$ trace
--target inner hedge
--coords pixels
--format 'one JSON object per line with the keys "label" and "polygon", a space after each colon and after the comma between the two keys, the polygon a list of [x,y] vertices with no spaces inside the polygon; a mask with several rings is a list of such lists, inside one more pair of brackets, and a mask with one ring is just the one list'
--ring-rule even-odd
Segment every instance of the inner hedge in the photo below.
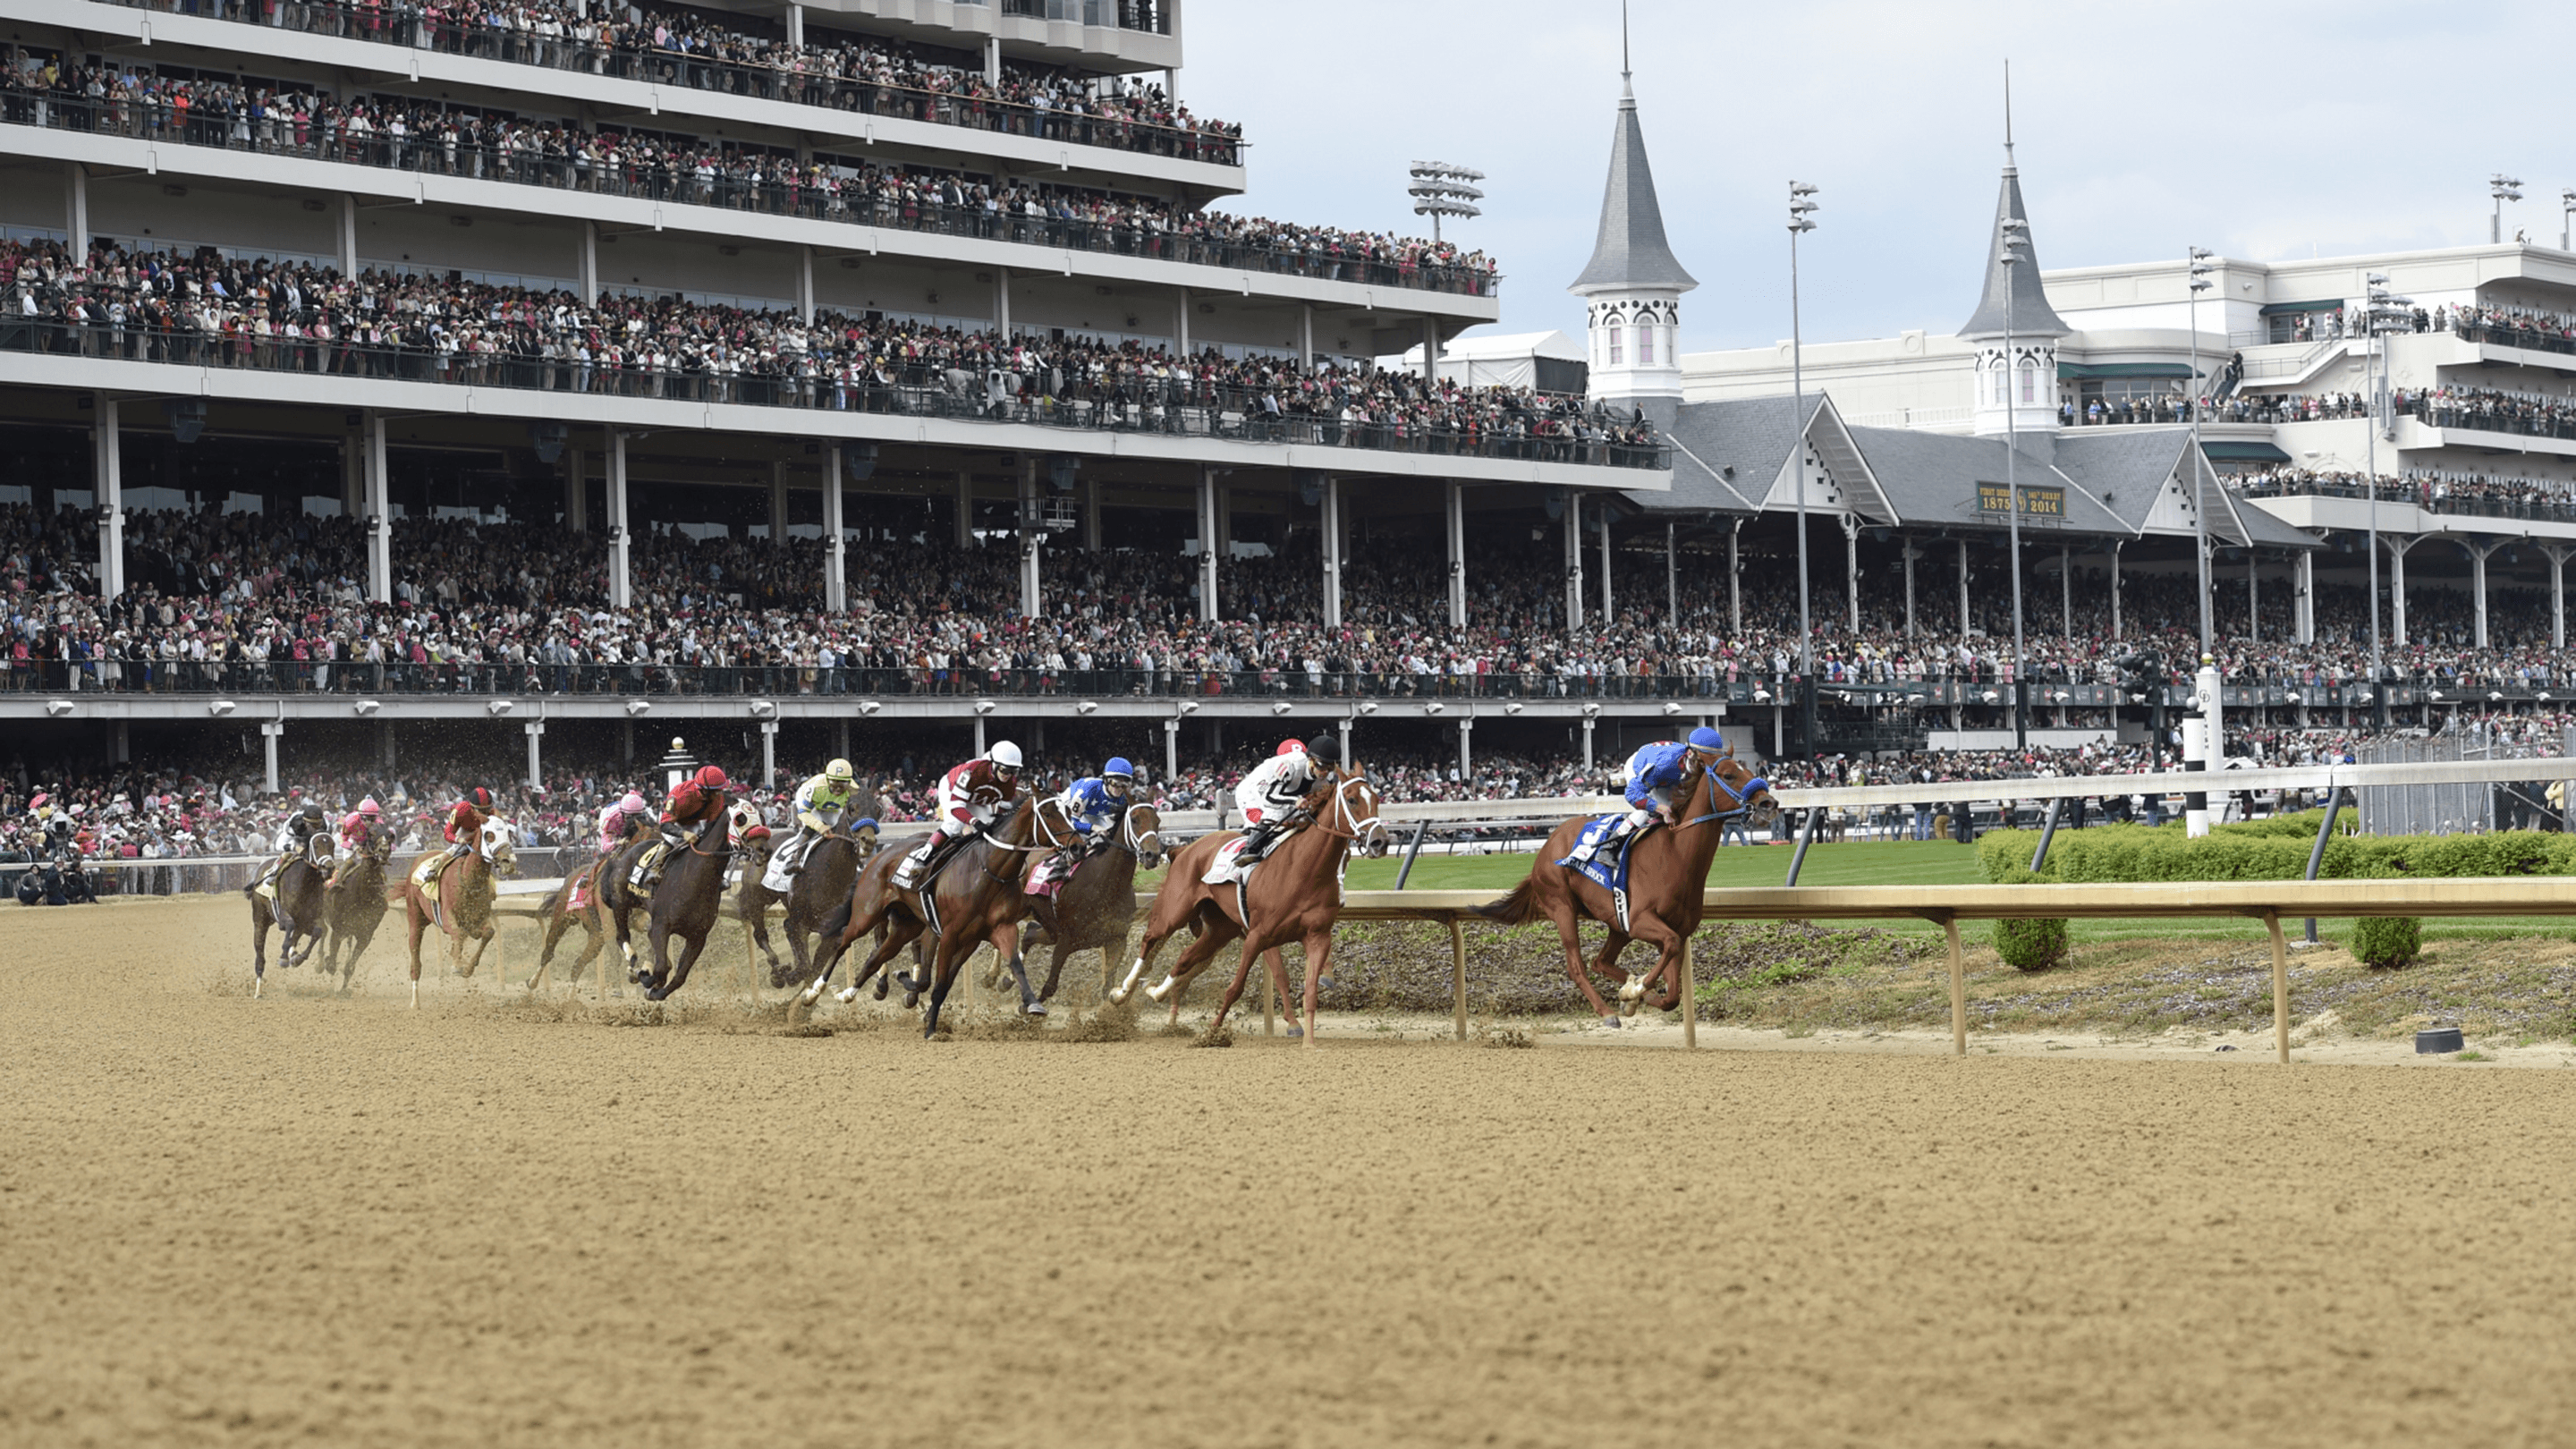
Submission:
{"label": "inner hedge", "polygon": [[[2157,827],[2122,824],[2058,831],[2038,878],[2059,883],[2193,882],[2302,879],[2322,812],[2312,811],[2259,821],[2215,826],[2206,837],[2188,838],[2180,821]],[[2417,836],[2366,836],[2339,833],[2353,817],[2346,811],[2320,865],[2319,879],[2429,878],[2576,875],[2576,835],[2529,831]],[[1978,841],[1981,870],[1988,882],[2002,882],[2027,869],[2039,838],[2038,831],[1987,831]]]}

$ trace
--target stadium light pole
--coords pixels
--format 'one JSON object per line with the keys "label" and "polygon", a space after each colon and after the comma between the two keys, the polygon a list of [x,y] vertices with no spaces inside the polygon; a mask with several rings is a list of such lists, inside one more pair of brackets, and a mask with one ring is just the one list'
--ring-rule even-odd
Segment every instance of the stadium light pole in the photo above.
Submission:
{"label": "stadium light pole", "polygon": [[2495,201],[2494,213],[2491,222],[2491,243],[2501,243],[2501,206],[2506,200],[2517,201],[2522,200],[2521,181],[2498,172],[2492,174],[2490,184],[2491,196]]}
{"label": "stadium light pole", "polygon": [[2365,276],[2367,298],[2364,313],[2373,372],[2370,424],[2366,437],[2366,505],[2368,521],[2369,589],[2372,694],[2376,717],[2385,725],[2386,711],[2377,562],[2378,537],[2376,503],[2376,445],[2382,430],[2391,426],[2385,337],[2412,300],[2389,292],[2385,274],[2371,272]]}
{"label": "stadium light pole", "polygon": [[1441,242],[1441,218],[1447,216],[1464,220],[1481,215],[1480,208],[1472,204],[1483,199],[1483,193],[1470,183],[1483,180],[1485,175],[1479,171],[1438,161],[1416,161],[1410,164],[1408,193],[1414,200],[1413,212],[1431,217],[1436,245]]}
{"label": "stadium light pole", "polygon": [[2562,189],[2562,226],[2561,251],[2571,251],[2570,240],[2569,215],[2576,212],[2576,188]]}
{"label": "stadium light pole", "polygon": [[2204,461],[2201,449],[2201,406],[2198,393],[2197,304],[2199,294],[2213,286],[2208,276],[2214,269],[2208,260],[2213,254],[2206,249],[2189,246],[2187,277],[2193,399],[2190,423],[2193,507],[2196,545],[2201,651],[2205,656],[2213,653],[2213,627],[2205,499],[2200,496],[2198,486]]}
{"label": "stadium light pole", "polygon": [[1796,471],[1795,494],[1799,600],[1802,746],[1808,755],[1813,756],[1814,676],[1809,590],[1808,527],[1802,370],[1802,343],[1798,289],[1798,237],[1815,229],[1816,186],[1791,180],[1788,219],[1792,304],[1793,446]]}
{"label": "stadium light pole", "polygon": [[2011,581],[2011,599],[2015,666],[2012,699],[2016,749],[2027,747],[2027,670],[2023,615],[2019,516],[2022,508],[2017,486],[2017,423],[2019,367],[2015,354],[2012,323],[2013,269],[2021,260],[2014,249],[2027,239],[2027,222],[2020,217],[2005,217],[1999,224],[2001,263],[2008,269],[2004,308],[2006,417],[2007,421],[2006,492]]}

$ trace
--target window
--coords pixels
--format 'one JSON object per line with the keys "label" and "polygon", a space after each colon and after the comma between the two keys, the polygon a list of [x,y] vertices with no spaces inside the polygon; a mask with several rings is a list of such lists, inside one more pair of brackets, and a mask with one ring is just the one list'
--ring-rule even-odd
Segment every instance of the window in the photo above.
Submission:
{"label": "window", "polygon": [[1650,326],[1640,326],[1635,329],[1637,348],[1638,366],[1653,366],[1655,358],[1654,328]]}
{"label": "window", "polygon": [[1614,367],[1624,365],[1624,347],[1623,340],[1624,328],[1614,325],[1605,329],[1608,339],[1608,365]]}
{"label": "window", "polygon": [[2019,405],[2029,405],[2036,401],[2035,394],[2037,371],[2032,364],[2025,362],[2019,366]]}

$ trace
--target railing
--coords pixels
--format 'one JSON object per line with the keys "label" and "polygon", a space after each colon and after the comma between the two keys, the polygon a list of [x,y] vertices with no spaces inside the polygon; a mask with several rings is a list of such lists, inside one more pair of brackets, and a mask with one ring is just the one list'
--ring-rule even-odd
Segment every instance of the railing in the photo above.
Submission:
{"label": "railing", "polygon": [[1902,408],[1869,413],[1846,414],[1844,420],[1847,425],[1901,428],[1929,428],[1953,425],[1970,421],[1975,414],[1972,407],[1943,407],[1939,408]]}
{"label": "railing", "polygon": [[[1073,112],[1053,106],[892,85],[869,78],[828,73],[821,55],[790,65],[713,60],[701,54],[630,45],[604,46],[570,36],[551,36],[490,24],[461,24],[424,14],[410,1],[341,3],[332,0],[106,0],[129,8],[174,13],[503,62],[1129,151],[1239,167],[1245,142],[1231,134]],[[1114,8],[1122,17],[1144,14],[1151,23],[1124,27],[1168,33],[1162,7],[1124,0]]]}
{"label": "railing", "polygon": [[2320,339],[2295,356],[2262,356],[2245,359],[2242,381],[2287,376],[2305,376],[2328,354],[2357,339],[2345,338]]}
{"label": "railing", "polygon": [[558,356],[367,347],[339,339],[230,334],[0,316],[0,352],[536,391],[549,393],[874,414],[1405,453],[1659,470],[1670,467],[1667,448],[1589,439],[1549,431],[1565,425],[1547,417],[1482,430],[1431,427],[1409,422],[1352,422],[1277,409],[1271,393],[1251,389],[1172,382],[1162,396],[1139,397],[1123,386],[1104,388],[1106,396],[1040,397],[997,395],[983,372],[910,364],[899,381],[845,379],[809,372],[775,375],[647,368]]}
{"label": "railing", "polygon": [[1498,296],[1499,277],[1487,268],[1382,261],[1314,248],[1280,248],[1200,234],[1185,225],[1194,214],[1116,223],[933,203],[863,190],[836,173],[830,186],[776,174],[775,165],[756,166],[750,175],[727,163],[699,173],[693,160],[606,158],[544,143],[474,145],[429,132],[394,136],[380,129],[353,136],[333,121],[306,123],[288,117],[236,115],[200,108],[177,120],[164,108],[0,85],[0,120],[47,129],[125,136],[161,143],[500,182],[931,234],[1469,296]]}
{"label": "railing", "polygon": [[2461,321],[2454,324],[2454,333],[2462,339],[2485,344],[2559,353],[2576,353],[2576,335],[2546,330],[2527,324]]}
{"label": "railing", "polygon": [[[2431,427],[2478,431],[2516,436],[2576,440],[2576,414],[2555,404],[2535,405],[2509,399],[2499,404],[2482,405],[2473,400],[2451,400],[2421,397],[2412,400],[2400,411]],[[2543,410],[2525,413],[2510,411],[2519,407],[2538,407]]]}
{"label": "railing", "polygon": [[[2485,497],[2467,494],[2436,494],[2437,485],[2391,479],[2376,490],[2375,501],[2416,507],[2438,514],[2529,521],[2576,522],[2576,500],[2563,495],[2554,497]],[[2238,488],[2240,495],[2251,498],[2298,496],[2316,496],[2368,501],[2375,495],[2363,484],[2294,480]]]}
{"label": "railing", "polygon": [[[1002,13],[1008,16],[1118,28],[1161,34],[1169,34],[1169,16],[1165,6],[1156,0],[1001,0]],[[982,4],[986,0],[959,0],[959,3]]]}
{"label": "railing", "polygon": [[[1762,710],[1795,704],[1798,681],[1677,673],[1648,674],[1528,672],[1417,675],[1398,668],[1059,668],[1017,664],[884,665],[785,662],[723,666],[631,662],[463,660],[388,662],[257,659],[193,661],[101,656],[0,660],[0,693],[83,695],[98,693],[248,696],[467,696],[827,698],[954,698],[963,707],[980,698],[1122,698],[1305,700],[1699,701]],[[2348,679],[2234,680],[2226,685],[2223,703],[2230,709],[2359,706],[2381,693],[2392,707],[2502,698],[2524,703],[2565,682],[2543,669],[2527,679],[2473,674],[2393,680],[2379,688]],[[1898,725],[1862,727],[1856,721],[1902,710],[2010,707],[2010,687],[1980,668],[1978,677],[1868,685],[1819,679],[1819,705],[1846,721],[1831,734],[1886,739],[1894,749],[1915,736]],[[2188,703],[2189,685],[2131,687],[2074,680],[2033,668],[2032,708],[2110,709],[2136,705],[2133,695],[2161,687],[2168,708]]]}

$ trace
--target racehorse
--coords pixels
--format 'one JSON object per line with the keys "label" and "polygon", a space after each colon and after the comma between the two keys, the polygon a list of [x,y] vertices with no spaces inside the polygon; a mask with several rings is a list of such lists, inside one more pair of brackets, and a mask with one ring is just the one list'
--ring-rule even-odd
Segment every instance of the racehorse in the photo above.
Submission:
{"label": "racehorse", "polygon": [[[1164,856],[1159,829],[1159,815],[1152,806],[1140,803],[1128,806],[1104,849],[1083,859],[1051,897],[1029,892],[1025,897],[1026,912],[1036,920],[1037,929],[1024,938],[1030,950],[1042,941],[1052,947],[1048,971],[1036,999],[1041,1006],[1055,994],[1066,957],[1096,948],[1104,954],[1104,979],[1115,966],[1115,956],[1124,952],[1136,912],[1134,881],[1137,870],[1161,866]],[[1023,880],[1032,877],[1043,864],[1043,857],[1030,865]]]}
{"label": "racehorse", "polygon": [[[1611,892],[1573,869],[1555,864],[1573,852],[1590,817],[1570,819],[1551,832],[1525,880],[1500,901],[1476,909],[1478,915],[1513,926],[1545,918],[1557,925],[1570,974],[1606,1025],[1619,1026],[1621,1014],[1634,1012],[1648,987],[1660,977],[1667,985],[1657,1010],[1669,1010],[1681,1002],[1683,947],[1702,922],[1708,873],[1722,833],[1716,823],[1741,814],[1756,828],[1769,826],[1778,808],[1765,783],[1731,756],[1690,770],[1674,793],[1681,800],[1673,827],[1649,829],[1629,843],[1627,922],[1623,925]],[[1584,917],[1604,924],[1609,934],[1591,969],[1620,983],[1621,1012],[1613,1012],[1599,995],[1580,951],[1578,924]],[[1615,963],[1631,939],[1648,940],[1660,951],[1655,968],[1632,979]]]}
{"label": "racehorse", "polygon": [[957,847],[921,886],[909,890],[895,886],[892,879],[912,841],[882,850],[856,874],[847,907],[825,922],[815,977],[798,997],[799,1005],[811,1005],[827,986],[834,966],[854,942],[885,925],[885,936],[838,997],[849,1002],[882,966],[926,929],[936,934],[928,978],[903,978],[902,985],[916,996],[927,984],[931,1000],[924,1017],[924,1037],[936,1034],[938,1017],[958,969],[978,946],[990,942],[1013,966],[1025,1011],[1034,1004],[1018,947],[1017,923],[1024,913],[1023,879],[1017,856],[1069,843],[1075,836],[1056,798],[1025,799],[995,826]]}
{"label": "racehorse", "polygon": [[[1329,769],[1288,817],[1295,831],[1258,863],[1245,883],[1209,885],[1202,879],[1218,850],[1238,833],[1224,830],[1200,837],[1178,851],[1154,902],[1140,951],[1110,1000],[1123,1004],[1165,940],[1186,927],[1198,933],[1162,981],[1146,990],[1154,1001],[1172,1000],[1177,1016],[1178,994],[1219,949],[1240,937],[1241,956],[1208,1031],[1216,1033],[1242,992],[1255,959],[1292,940],[1303,942],[1306,968],[1301,1033],[1308,1048],[1313,1048],[1318,982],[1328,969],[1332,929],[1340,909],[1343,871],[1354,847],[1381,854],[1386,846],[1376,791],[1356,769]],[[1299,1015],[1275,956],[1272,969],[1293,1021]]]}
{"label": "racehorse", "polygon": [[315,860],[317,839],[326,850],[329,838],[318,834],[307,841],[274,879],[271,889],[273,897],[260,894],[256,882],[243,890],[250,903],[254,948],[254,998],[260,996],[264,983],[266,938],[272,922],[281,929],[279,966],[283,969],[297,967],[320,944],[326,926],[325,893],[327,870]]}
{"label": "racehorse", "polygon": [[348,991],[359,958],[368,947],[390,906],[385,869],[392,850],[392,828],[380,819],[368,827],[367,837],[359,843],[355,856],[343,871],[337,889],[326,891],[327,933],[319,957],[319,971],[327,977],[337,963],[340,971],[340,991]]}
{"label": "racehorse", "polygon": [[[806,938],[820,934],[825,918],[849,899],[859,868],[877,852],[879,827],[873,818],[860,818],[849,832],[834,830],[812,844],[784,896],[767,888],[761,881],[766,862],[746,862],[734,909],[767,961],[772,986],[802,985],[812,970],[813,949]],[[769,906],[783,898],[786,904],[782,927],[795,965],[791,975],[773,948],[766,919]]]}
{"label": "racehorse", "polygon": [[[415,873],[406,876],[403,892],[408,926],[410,962],[410,1005],[417,1008],[422,933],[434,922],[445,934],[448,958],[462,977],[470,979],[495,932],[490,910],[497,893],[496,879],[516,876],[517,868],[509,823],[493,817],[482,825],[473,851],[439,866],[435,877],[438,893],[434,903],[424,891]],[[466,958],[462,945],[469,937],[475,943],[471,958]]]}
{"label": "racehorse", "polygon": [[[736,845],[731,813],[702,830],[698,838],[674,849],[666,858],[662,872],[647,901],[648,937],[653,959],[649,970],[640,964],[631,942],[627,910],[613,907],[609,912],[619,948],[628,968],[630,979],[644,987],[644,999],[657,1002],[667,999],[685,983],[720,914],[726,874]],[[687,943],[675,967],[669,959],[668,941],[675,934]]]}
{"label": "racehorse", "polygon": [[543,927],[539,966],[527,986],[532,993],[543,981],[563,935],[576,924],[587,933],[583,949],[567,969],[567,977],[577,984],[583,970],[600,954],[609,936],[611,920],[619,920],[643,903],[627,882],[637,858],[656,835],[648,826],[634,829],[613,850],[568,875],[564,885],[544,898],[537,911]]}

